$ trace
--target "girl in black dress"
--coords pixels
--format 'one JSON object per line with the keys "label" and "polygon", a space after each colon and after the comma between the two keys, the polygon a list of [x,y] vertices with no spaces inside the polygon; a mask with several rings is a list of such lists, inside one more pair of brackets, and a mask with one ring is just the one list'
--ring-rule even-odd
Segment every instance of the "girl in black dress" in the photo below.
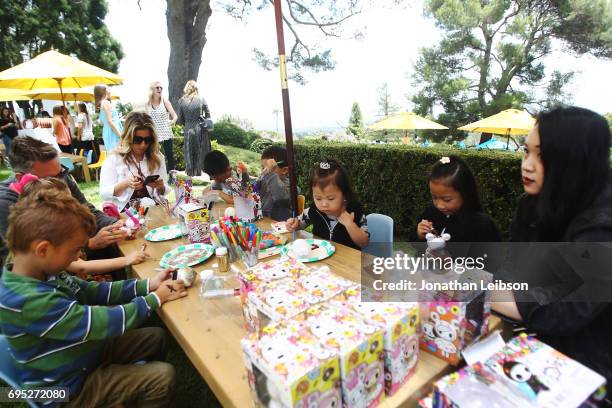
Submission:
{"label": "girl in black dress", "polygon": [[495,223],[489,215],[483,212],[474,176],[472,172],[465,162],[454,156],[441,158],[432,168],[428,181],[433,203],[427,207],[419,218],[419,223],[411,235],[411,242],[425,241],[427,233],[438,235],[445,233],[450,235],[449,243],[458,242],[464,243],[485,242],[496,242],[501,241],[501,235]]}

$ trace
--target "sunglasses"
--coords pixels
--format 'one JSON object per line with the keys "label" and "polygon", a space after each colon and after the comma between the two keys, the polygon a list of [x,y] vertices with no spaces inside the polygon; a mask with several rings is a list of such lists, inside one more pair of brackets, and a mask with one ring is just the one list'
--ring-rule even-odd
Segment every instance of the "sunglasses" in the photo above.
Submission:
{"label": "sunglasses", "polygon": [[132,143],[137,145],[143,143],[143,142],[148,145],[149,143],[150,145],[153,141],[153,138],[149,136],[147,137],[135,136],[133,137],[133,141]]}
{"label": "sunglasses", "polygon": [[158,90],[163,90],[163,87],[159,86],[156,86],[155,89]]}
{"label": "sunglasses", "polygon": [[63,165],[61,165],[61,171],[56,175],[52,177],[59,179],[64,179],[69,175],[70,171],[68,168]]}

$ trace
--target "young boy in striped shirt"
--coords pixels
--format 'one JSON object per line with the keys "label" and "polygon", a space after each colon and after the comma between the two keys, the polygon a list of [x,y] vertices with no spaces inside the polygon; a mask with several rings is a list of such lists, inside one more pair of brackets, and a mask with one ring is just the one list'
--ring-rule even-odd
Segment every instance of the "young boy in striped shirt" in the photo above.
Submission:
{"label": "young boy in striped shirt", "polygon": [[[147,280],[131,280],[110,282],[87,282],[70,275],[64,271],[69,264],[78,259],[90,236],[95,233],[95,220],[89,209],[63,191],[47,189],[33,192],[16,203],[11,209],[7,238],[9,248],[13,256],[13,264],[6,265],[0,281],[0,332],[7,337],[15,366],[20,373],[20,383],[24,388],[43,387],[68,387],[70,402],[65,405],[70,407],[93,406],[113,406],[128,402],[137,406],[158,407],[166,406],[171,402],[174,386],[174,367],[163,362],[164,334],[161,328],[136,328],[148,319],[152,311],[167,302],[187,295],[182,281],[169,280],[169,271]],[[132,364],[143,360],[146,364]]]}

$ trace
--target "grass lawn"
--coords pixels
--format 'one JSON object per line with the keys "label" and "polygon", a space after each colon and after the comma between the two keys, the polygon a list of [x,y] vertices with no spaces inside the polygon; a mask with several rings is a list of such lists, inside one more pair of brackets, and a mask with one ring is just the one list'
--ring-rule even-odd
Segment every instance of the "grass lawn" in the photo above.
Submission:
{"label": "grass lawn", "polygon": [[[169,347],[167,360],[176,368],[176,407],[184,407],[200,406],[205,407],[217,407],[221,406],[208,386],[171,335],[166,329]],[[251,151],[228,146],[222,146],[232,165],[239,161],[246,162],[254,176],[260,173],[254,169],[259,170],[259,163],[260,155]],[[93,181],[88,183],[82,182],[78,183],[81,190],[89,202],[100,208],[102,200],[99,194],[98,181]],[[151,326],[165,327],[163,323],[155,313],[146,325]],[[0,168],[0,181],[5,179],[11,175],[11,170],[4,168]],[[236,378],[243,375],[243,367],[236,367]],[[26,404],[8,404],[2,406],[13,407],[26,407]]]}

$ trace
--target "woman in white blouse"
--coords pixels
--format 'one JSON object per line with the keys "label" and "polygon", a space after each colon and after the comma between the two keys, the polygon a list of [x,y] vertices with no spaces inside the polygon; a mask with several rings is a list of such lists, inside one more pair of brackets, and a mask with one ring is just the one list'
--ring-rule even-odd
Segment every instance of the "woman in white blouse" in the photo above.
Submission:
{"label": "woman in white blouse", "polygon": [[163,195],[170,190],[166,184],[167,174],[164,156],[161,154],[153,120],[149,114],[142,112],[131,112],[126,118],[120,142],[104,163],[101,170],[100,185],[100,193],[103,199],[113,201],[122,211],[131,199],[148,197],[153,198],[157,195]]}

